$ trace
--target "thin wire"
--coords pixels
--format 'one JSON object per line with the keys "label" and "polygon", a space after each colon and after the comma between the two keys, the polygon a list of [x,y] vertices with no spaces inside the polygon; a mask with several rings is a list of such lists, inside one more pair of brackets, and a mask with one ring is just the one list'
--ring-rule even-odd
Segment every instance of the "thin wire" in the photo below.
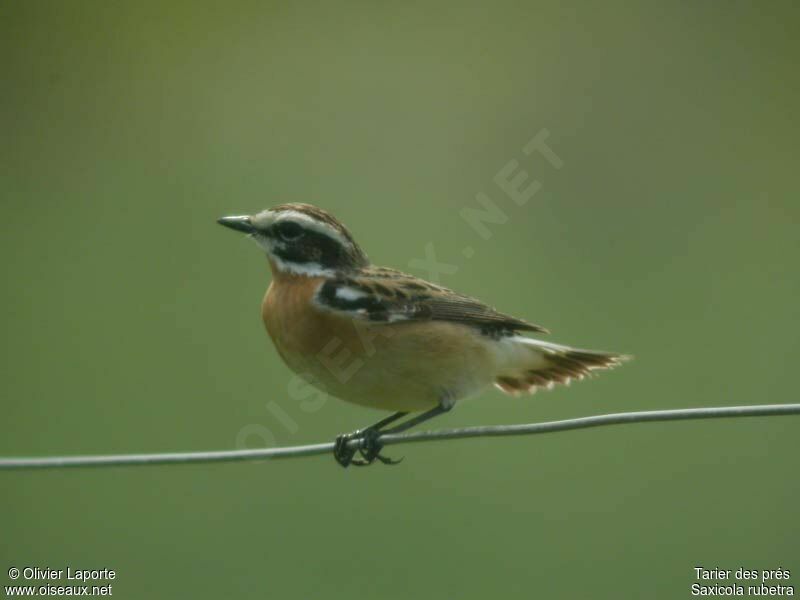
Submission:
{"label": "thin wire", "polygon": [[[528,435],[631,423],[719,418],[793,415],[800,415],[800,404],[779,404],[729,407],[713,407],[618,413],[531,424],[468,427],[466,428],[384,435],[379,438],[384,445],[478,437],[490,437]],[[0,458],[0,469],[37,469],[79,467],[131,466],[166,464],[207,463],[289,458],[318,455],[332,452],[334,443],[322,443],[311,445],[257,449],[143,454],[64,456],[12,458]],[[350,448],[357,448],[360,441],[354,440],[350,442]]]}

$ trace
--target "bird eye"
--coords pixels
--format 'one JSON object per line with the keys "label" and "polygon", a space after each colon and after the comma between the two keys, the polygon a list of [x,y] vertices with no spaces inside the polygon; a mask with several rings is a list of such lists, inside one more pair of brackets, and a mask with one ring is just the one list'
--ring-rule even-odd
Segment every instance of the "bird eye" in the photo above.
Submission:
{"label": "bird eye", "polygon": [[303,228],[298,223],[290,221],[276,224],[276,231],[280,238],[286,241],[292,241],[296,240],[302,236],[304,232]]}

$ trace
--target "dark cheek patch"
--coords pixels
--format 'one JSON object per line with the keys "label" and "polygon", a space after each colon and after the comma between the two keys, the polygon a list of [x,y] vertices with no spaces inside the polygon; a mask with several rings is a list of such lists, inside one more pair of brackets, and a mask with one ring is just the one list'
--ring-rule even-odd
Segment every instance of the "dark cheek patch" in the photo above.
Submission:
{"label": "dark cheek patch", "polygon": [[311,231],[307,231],[300,239],[290,242],[284,241],[283,247],[274,248],[275,255],[288,262],[300,264],[311,263],[319,264],[322,268],[334,269],[342,266],[344,253],[340,244],[326,235]]}

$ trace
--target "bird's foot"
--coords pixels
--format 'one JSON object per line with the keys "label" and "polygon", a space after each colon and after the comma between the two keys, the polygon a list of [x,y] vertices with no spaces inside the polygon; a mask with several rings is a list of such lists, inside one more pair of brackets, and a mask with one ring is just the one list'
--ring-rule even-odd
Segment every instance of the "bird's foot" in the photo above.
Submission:
{"label": "bird's foot", "polygon": [[[384,464],[393,465],[403,461],[392,459],[381,454],[383,447],[379,440],[381,433],[379,429],[372,427],[350,433],[338,436],[335,441],[334,450],[334,459],[343,467],[347,467],[351,464],[357,466],[367,466],[378,460]],[[348,443],[354,440],[360,440],[360,445],[356,448],[351,448]],[[362,458],[354,458],[357,451]]]}

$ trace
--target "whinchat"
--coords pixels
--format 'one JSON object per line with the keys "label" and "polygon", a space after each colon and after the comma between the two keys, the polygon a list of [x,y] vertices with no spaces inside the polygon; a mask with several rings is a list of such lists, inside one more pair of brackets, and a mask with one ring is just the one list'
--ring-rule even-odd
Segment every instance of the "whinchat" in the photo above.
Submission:
{"label": "whinchat", "polygon": [[[390,268],[374,266],[343,224],[328,212],[309,204],[283,204],[251,216],[230,216],[219,219],[221,225],[248,234],[266,253],[273,276],[260,310],[266,329],[282,359],[294,372],[326,393],[349,402],[395,412],[374,425],[336,438],[334,456],[341,466],[370,464],[377,459],[387,464],[397,462],[381,455],[380,434],[400,432],[451,409],[457,401],[476,394],[493,384],[505,393],[516,395],[583,378],[595,370],[615,367],[628,357],[619,354],[572,348],[527,337],[520,332],[548,333],[543,327],[499,312],[481,301]],[[420,413],[391,428],[386,426],[413,412]],[[359,439],[358,451],[362,458],[357,460],[350,440]]]}

